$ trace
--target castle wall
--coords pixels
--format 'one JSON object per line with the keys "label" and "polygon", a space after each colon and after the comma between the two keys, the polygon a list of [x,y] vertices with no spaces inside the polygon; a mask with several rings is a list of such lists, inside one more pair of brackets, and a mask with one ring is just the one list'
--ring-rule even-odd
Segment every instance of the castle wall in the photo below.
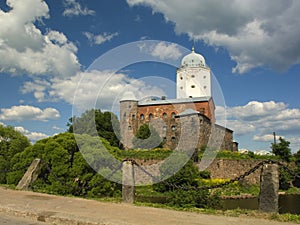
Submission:
{"label": "castle wall", "polygon": [[[121,133],[122,137],[121,141],[126,149],[133,149],[132,140],[140,126],[146,123],[154,127],[164,142],[164,147],[174,149],[180,144],[179,148],[183,148],[183,146],[195,146],[194,148],[200,149],[203,146],[209,146],[213,148],[232,151],[234,148],[232,131],[221,126],[214,124],[207,115],[213,118],[211,111],[214,107],[212,99],[210,101],[206,101],[193,103],[159,104],[143,105],[139,106],[137,101],[121,101],[120,117]],[[194,121],[182,117],[178,118],[178,114],[190,108],[194,109],[200,113],[197,118],[193,118]],[[192,140],[194,137],[198,137],[198,143],[194,145]],[[186,122],[189,125],[185,125]]]}

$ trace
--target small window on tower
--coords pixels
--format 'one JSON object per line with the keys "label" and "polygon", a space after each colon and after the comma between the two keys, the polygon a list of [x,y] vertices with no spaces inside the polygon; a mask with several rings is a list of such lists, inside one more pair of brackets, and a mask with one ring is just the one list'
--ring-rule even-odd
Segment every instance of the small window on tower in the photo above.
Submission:
{"label": "small window on tower", "polygon": [[203,79],[206,79],[206,76],[203,76]]}
{"label": "small window on tower", "polygon": [[195,88],[195,85],[191,85],[191,88]]}
{"label": "small window on tower", "polygon": [[206,87],[208,86],[204,86],[204,89],[208,88]]}
{"label": "small window on tower", "polygon": [[180,79],[182,80],[183,78],[181,75]]}
{"label": "small window on tower", "polygon": [[135,115],[133,113],[132,118],[132,120],[135,120]]}
{"label": "small window on tower", "polygon": [[175,142],[176,140],[175,136],[174,138],[173,136],[171,139],[172,142]]}
{"label": "small window on tower", "polygon": [[195,75],[191,75],[192,78],[195,78]]}
{"label": "small window on tower", "polygon": [[183,88],[181,85],[180,89],[182,90]]}
{"label": "small window on tower", "polygon": [[128,130],[131,130],[133,128],[130,126],[128,126]]}
{"label": "small window on tower", "polygon": [[172,125],[171,128],[172,131],[175,131],[176,130],[176,126],[174,125]]}
{"label": "small window on tower", "polygon": [[175,118],[176,115],[175,112],[172,112],[171,116],[173,117],[171,118]]}

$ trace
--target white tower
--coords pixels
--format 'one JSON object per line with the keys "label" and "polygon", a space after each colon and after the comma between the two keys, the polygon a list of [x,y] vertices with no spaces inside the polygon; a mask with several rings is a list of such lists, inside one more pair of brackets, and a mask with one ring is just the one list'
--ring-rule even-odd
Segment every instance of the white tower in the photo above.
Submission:
{"label": "white tower", "polygon": [[204,97],[211,97],[211,79],[210,68],[206,65],[204,57],[202,55],[195,53],[194,48],[193,48],[191,53],[182,58],[181,67],[177,71],[177,99],[187,98]]}

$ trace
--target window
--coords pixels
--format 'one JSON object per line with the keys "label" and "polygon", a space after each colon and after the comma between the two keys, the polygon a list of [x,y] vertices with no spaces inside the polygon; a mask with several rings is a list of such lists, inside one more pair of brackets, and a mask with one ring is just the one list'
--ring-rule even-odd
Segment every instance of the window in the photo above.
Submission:
{"label": "window", "polygon": [[165,113],[163,113],[163,118],[166,119],[167,118],[167,114]]}
{"label": "window", "polygon": [[131,105],[129,105],[129,108],[131,108]]}
{"label": "window", "polygon": [[176,115],[175,112],[172,112],[171,116],[173,117],[171,118],[175,118]]}
{"label": "window", "polygon": [[150,121],[153,117],[153,114],[151,112],[149,115],[149,116]]}
{"label": "window", "polygon": [[172,142],[175,142],[176,140],[175,136],[174,138],[173,136],[171,139]]}
{"label": "window", "polygon": [[206,87],[208,86],[204,86],[204,89],[208,88]]}
{"label": "window", "polygon": [[183,77],[181,75],[180,79],[183,80]]}
{"label": "window", "polygon": [[167,138],[165,137],[163,137],[163,142],[166,142],[167,140]]}
{"label": "window", "polygon": [[135,120],[135,115],[133,113],[132,118],[132,120]]}
{"label": "window", "polygon": [[123,117],[126,117],[126,112],[124,112]]}
{"label": "window", "polygon": [[128,130],[131,130],[133,128],[130,126],[128,126]]}
{"label": "window", "polygon": [[189,96],[189,98],[194,98],[191,96]]}
{"label": "window", "polygon": [[195,75],[191,75],[192,78],[195,78]]}
{"label": "window", "polygon": [[203,76],[203,79],[206,79],[206,76]]}
{"label": "window", "polygon": [[175,131],[176,130],[176,126],[174,125],[172,125],[171,128],[172,131]]}
{"label": "window", "polygon": [[195,88],[195,85],[191,85],[191,88]]}
{"label": "window", "polygon": [[141,114],[140,116],[140,120],[144,120],[144,114]]}
{"label": "window", "polygon": [[182,90],[183,88],[181,85],[180,89]]}
{"label": "window", "polygon": [[163,126],[163,131],[166,131],[167,130],[167,126]]}
{"label": "window", "polygon": [[200,108],[199,112],[201,113],[199,114],[205,114],[205,108]]}

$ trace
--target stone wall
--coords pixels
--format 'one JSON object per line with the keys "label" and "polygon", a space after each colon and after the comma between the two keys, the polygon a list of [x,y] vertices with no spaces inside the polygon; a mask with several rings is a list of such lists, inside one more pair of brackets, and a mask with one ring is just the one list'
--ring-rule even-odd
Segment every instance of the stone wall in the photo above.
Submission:
{"label": "stone wall", "polygon": [[[212,178],[232,179],[241,175],[248,171],[262,161],[260,160],[241,160],[219,159],[215,159],[208,167],[206,170],[210,172]],[[144,169],[152,174],[152,175],[157,176],[159,173],[159,167],[163,162],[158,160],[145,161],[139,160],[138,164],[142,165]],[[147,183],[151,185],[152,179],[142,171],[135,166],[135,176],[137,184],[143,184]],[[260,175],[261,171],[259,168],[258,170],[244,179],[243,183],[244,182],[248,184],[260,184]],[[199,167],[199,163],[195,165]]]}
{"label": "stone wall", "polygon": [[[215,159],[208,167],[208,168],[204,170],[210,171],[212,179],[213,178],[232,179],[241,175],[248,171],[262,161],[260,160],[242,160],[220,159]],[[252,174],[245,178],[245,182],[249,184],[259,184],[260,180],[260,169],[258,169]],[[199,167],[199,163],[197,166]]]}

